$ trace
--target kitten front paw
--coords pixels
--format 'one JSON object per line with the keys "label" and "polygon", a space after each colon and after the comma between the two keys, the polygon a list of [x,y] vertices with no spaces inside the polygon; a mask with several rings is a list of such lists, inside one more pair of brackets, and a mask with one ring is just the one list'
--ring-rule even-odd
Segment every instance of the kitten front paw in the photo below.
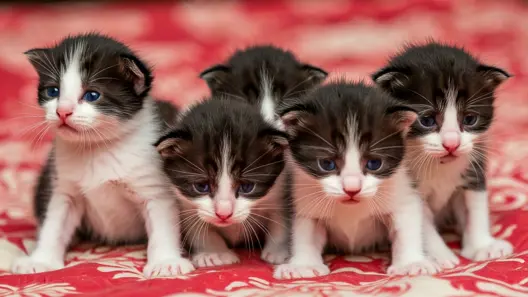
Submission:
{"label": "kitten front paw", "polygon": [[240,262],[239,258],[234,252],[230,251],[224,252],[203,252],[193,255],[192,260],[196,267],[211,267],[225,265],[234,264]]}
{"label": "kitten front paw", "polygon": [[274,272],[273,277],[280,280],[289,279],[310,278],[327,275],[330,273],[329,267],[323,263],[311,265],[306,265],[294,264],[288,263],[277,266]]}
{"label": "kitten front paw", "polygon": [[387,274],[392,275],[428,275],[437,273],[441,271],[440,267],[437,266],[433,261],[426,259],[410,263],[401,263],[393,264],[387,269]]}
{"label": "kitten front paw", "polygon": [[15,274],[31,274],[57,270],[64,268],[64,262],[61,260],[38,259],[35,259],[30,256],[24,256],[14,260],[13,264],[11,268],[11,272]]}
{"label": "kitten front paw", "polygon": [[289,255],[288,251],[288,247],[282,244],[275,244],[269,243],[271,244],[266,244],[261,254],[261,259],[271,264],[272,264],[276,265],[285,263]]}
{"label": "kitten front paw", "polygon": [[428,255],[430,259],[436,263],[437,265],[443,269],[451,269],[457,266],[460,262],[459,258],[446,246],[438,246],[428,251]]}
{"label": "kitten front paw", "polygon": [[461,254],[464,257],[476,261],[484,261],[508,256],[513,253],[513,246],[507,241],[493,238],[490,243],[486,245],[477,247],[468,245],[463,247]]}
{"label": "kitten front paw", "polygon": [[148,278],[163,277],[168,277],[182,275],[187,274],[195,270],[193,264],[187,259],[180,257],[170,258],[164,260],[152,261],[148,261],[143,271],[144,276]]}

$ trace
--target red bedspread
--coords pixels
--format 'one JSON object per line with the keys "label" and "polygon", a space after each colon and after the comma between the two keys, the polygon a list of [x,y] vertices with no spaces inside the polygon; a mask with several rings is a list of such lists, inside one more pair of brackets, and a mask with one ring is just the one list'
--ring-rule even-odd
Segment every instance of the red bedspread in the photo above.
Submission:
{"label": "red bedspread", "polygon": [[[528,9],[522,1],[492,0],[459,1],[439,0],[311,1],[282,1],[218,2],[214,4],[121,4],[117,5],[33,6],[0,7],[0,237],[0,296],[61,296],[69,294],[90,296],[233,296],[528,296],[528,88]],[[208,93],[204,84],[196,75],[207,66],[224,58],[236,48],[258,42],[271,42],[295,50],[301,59],[325,68],[336,76],[346,75],[354,79],[365,77],[384,63],[385,58],[406,41],[432,37],[464,45],[487,62],[505,68],[514,75],[499,91],[498,109],[489,172],[494,235],[512,241],[516,253],[508,259],[477,263],[463,260],[461,266],[432,277],[388,277],[384,273],[389,261],[387,253],[348,257],[328,257],[332,275],[311,280],[293,281],[276,281],[271,278],[272,267],[259,260],[257,254],[244,253],[242,264],[212,269],[200,269],[189,275],[172,279],[146,280],[141,273],[145,260],[144,246],[118,248],[79,246],[67,254],[67,267],[60,271],[31,275],[10,275],[7,271],[13,258],[29,251],[34,245],[35,225],[31,217],[32,188],[40,166],[50,147],[51,136],[42,136],[36,104],[36,75],[22,53],[27,49],[52,43],[67,34],[90,30],[103,31],[128,42],[156,66],[155,94],[184,105]],[[446,235],[446,239],[455,250],[459,249],[459,237]]]}

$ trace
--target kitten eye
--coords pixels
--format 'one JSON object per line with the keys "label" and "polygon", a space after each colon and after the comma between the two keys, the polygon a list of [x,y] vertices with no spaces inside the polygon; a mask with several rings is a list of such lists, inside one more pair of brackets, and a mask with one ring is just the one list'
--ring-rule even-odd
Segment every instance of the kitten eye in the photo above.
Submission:
{"label": "kitten eye", "polygon": [[467,126],[471,126],[475,125],[478,119],[478,115],[474,114],[466,114],[463,119],[463,125]]}
{"label": "kitten eye", "polygon": [[321,170],[326,171],[328,172],[333,171],[336,169],[336,164],[334,160],[328,159],[319,159],[318,162],[318,164]]}
{"label": "kitten eye", "polygon": [[241,183],[238,189],[238,193],[241,194],[250,194],[255,188],[255,183]]}
{"label": "kitten eye", "polygon": [[83,100],[90,102],[92,102],[98,100],[100,97],[100,93],[93,91],[87,91],[83,96]]}
{"label": "kitten eye", "polygon": [[419,119],[420,124],[424,127],[429,128],[433,127],[436,125],[436,121],[434,116],[430,115],[425,115],[427,116],[421,116]]}
{"label": "kitten eye", "polygon": [[46,93],[48,97],[54,98],[59,97],[60,93],[60,92],[59,88],[55,87],[50,87],[46,88]]}
{"label": "kitten eye", "polygon": [[366,162],[366,168],[371,171],[375,171],[381,168],[382,164],[382,160],[378,159],[371,159]]}
{"label": "kitten eye", "polygon": [[194,186],[193,187],[196,192],[201,194],[205,194],[210,192],[210,185],[207,183],[196,183],[192,185]]}

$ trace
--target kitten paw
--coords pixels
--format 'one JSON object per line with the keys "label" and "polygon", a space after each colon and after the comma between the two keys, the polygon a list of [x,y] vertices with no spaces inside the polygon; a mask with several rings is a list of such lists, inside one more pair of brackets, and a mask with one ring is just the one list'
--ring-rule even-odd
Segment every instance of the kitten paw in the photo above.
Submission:
{"label": "kitten paw", "polygon": [[278,265],[276,264],[281,264],[285,263],[289,256],[288,250],[287,246],[276,244],[267,244],[262,251],[261,255],[261,259],[271,264]]}
{"label": "kitten paw", "polygon": [[29,256],[26,256],[15,259],[11,268],[11,272],[15,274],[31,274],[57,270],[64,268],[64,262],[60,260],[56,261],[51,260],[47,259],[34,259]]}
{"label": "kitten paw", "polygon": [[148,261],[143,271],[144,276],[148,278],[163,277],[168,277],[182,275],[187,274],[195,270],[194,266],[188,259],[182,258],[170,258],[165,260],[157,261]]}
{"label": "kitten paw", "polygon": [[437,265],[443,269],[451,269],[456,267],[460,262],[459,258],[454,254],[452,250],[451,250],[446,246],[442,246],[444,247],[438,247],[430,251],[429,250],[429,255],[430,259],[436,263]]}
{"label": "kitten paw", "polygon": [[310,265],[288,264],[284,264],[277,266],[274,272],[273,277],[280,280],[289,279],[308,278],[312,278],[320,276],[329,275],[330,271],[329,267],[323,263],[320,264]]}
{"label": "kitten paw", "polygon": [[400,264],[394,264],[389,267],[387,271],[388,275],[428,275],[437,273],[442,270],[432,261],[425,259],[420,261],[410,263]]}
{"label": "kitten paw", "polygon": [[197,254],[192,257],[193,264],[197,267],[210,267],[233,264],[240,262],[239,258],[235,253],[231,251],[221,252],[216,253],[206,252],[202,252]]}
{"label": "kitten paw", "polygon": [[484,261],[508,256],[513,253],[513,246],[508,241],[497,239],[492,239],[490,243],[486,245],[477,247],[469,246],[465,246],[462,250],[461,255],[466,258],[476,261]]}

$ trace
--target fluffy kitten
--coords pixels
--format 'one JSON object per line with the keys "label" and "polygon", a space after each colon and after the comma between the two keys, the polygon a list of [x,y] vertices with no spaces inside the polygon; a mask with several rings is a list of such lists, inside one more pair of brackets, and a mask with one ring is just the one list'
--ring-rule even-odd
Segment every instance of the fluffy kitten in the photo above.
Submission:
{"label": "fluffy kitten", "polygon": [[392,264],[388,270],[388,274],[406,274],[433,273],[437,271],[437,267],[426,259],[422,250],[422,206],[420,198],[413,187],[406,168],[400,165],[405,153],[404,138],[405,132],[417,116],[412,110],[400,104],[380,90],[360,83],[339,82],[320,87],[308,95],[304,100],[289,108],[282,118],[291,136],[290,143],[291,157],[294,163],[294,197],[296,214],[293,224],[292,257],[288,263],[277,267],[273,276],[280,279],[315,277],[328,274],[330,269],[323,263],[322,253],[325,246],[334,247],[342,251],[354,253],[384,241],[390,236],[392,243]]}
{"label": "fluffy kitten", "polygon": [[488,201],[488,194],[486,187],[487,132],[493,119],[494,110],[495,89],[510,76],[504,70],[483,64],[461,48],[431,42],[424,45],[412,45],[390,60],[386,66],[373,75],[373,79],[383,88],[390,92],[402,102],[409,105],[419,112],[419,119],[412,126],[408,136],[409,154],[406,160],[418,185],[420,193],[428,202],[427,217],[425,229],[427,253],[445,268],[452,268],[460,261],[445,244],[431,223],[433,219],[441,225],[454,216],[458,224],[457,229],[463,234],[462,256],[475,260],[487,260],[511,254],[513,249],[511,244],[503,240],[493,238],[490,232]]}
{"label": "fluffy kitten", "polygon": [[284,190],[287,183],[283,152],[287,144],[287,135],[263,120],[257,109],[246,103],[230,99],[218,100],[214,98],[193,106],[183,115],[174,129],[158,141],[158,149],[165,161],[164,166],[166,172],[170,177],[181,200],[182,212],[182,226],[185,236],[183,240],[191,246],[193,263],[198,267],[223,265],[238,262],[238,256],[229,249],[241,244],[250,245],[254,238],[258,241],[262,231],[266,236],[261,258],[271,263],[283,263],[288,256],[289,228],[289,193]]}
{"label": "fluffy kitten", "polygon": [[225,63],[213,66],[203,71],[199,76],[206,81],[214,96],[218,98],[228,94],[234,96],[259,107],[264,118],[269,121],[277,123],[281,128],[281,124],[278,120],[277,111],[279,107],[293,100],[320,83],[327,77],[327,72],[317,67],[299,62],[292,52],[269,45],[270,46],[255,46],[236,51]]}
{"label": "fluffy kitten", "polygon": [[148,236],[148,261],[144,271],[146,276],[165,276],[189,273],[194,269],[192,263],[181,256],[179,223],[177,201],[171,190],[170,181],[162,169],[162,161],[153,145],[159,136],[163,125],[160,114],[170,117],[174,114],[169,103],[156,103],[148,96],[153,78],[149,69],[130,49],[116,40],[96,34],[69,36],[53,47],[29,50],[26,54],[39,75],[38,102],[45,112],[45,124],[57,133],[52,151],[40,177],[36,191],[35,208],[40,227],[36,248],[30,255],[16,260],[12,268],[13,273],[34,273],[58,269],[64,267],[64,255],[77,229],[83,235],[110,243],[139,241]]}

